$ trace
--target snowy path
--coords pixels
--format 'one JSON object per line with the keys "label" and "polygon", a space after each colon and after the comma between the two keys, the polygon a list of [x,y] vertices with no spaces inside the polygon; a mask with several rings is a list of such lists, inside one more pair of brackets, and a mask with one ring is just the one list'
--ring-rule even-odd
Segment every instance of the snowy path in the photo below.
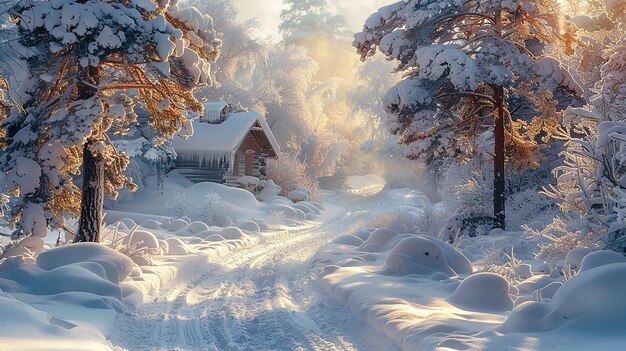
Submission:
{"label": "snowy path", "polygon": [[344,217],[315,229],[281,238],[235,253],[217,262],[212,262],[197,268],[196,272],[180,278],[178,284],[165,289],[156,301],[142,307],[138,310],[119,319],[119,332],[115,332],[111,342],[120,350],[342,350],[393,350],[385,337],[376,333],[367,325],[358,321],[347,311],[324,294],[311,278],[309,259],[322,244],[332,239],[339,230],[344,230],[355,218]]}

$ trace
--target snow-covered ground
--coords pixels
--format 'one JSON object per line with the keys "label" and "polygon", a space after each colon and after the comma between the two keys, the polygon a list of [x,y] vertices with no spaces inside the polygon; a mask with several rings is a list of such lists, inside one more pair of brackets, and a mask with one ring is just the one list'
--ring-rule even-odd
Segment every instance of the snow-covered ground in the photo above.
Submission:
{"label": "snow-covered ground", "polygon": [[[35,259],[20,255],[0,262],[1,309],[0,341],[14,350],[420,350],[589,350],[620,350],[626,348],[622,297],[626,292],[626,259],[616,253],[573,251],[566,262],[580,272],[567,279],[532,255],[540,240],[526,238],[522,232],[493,232],[487,236],[466,239],[454,247],[428,234],[404,234],[393,229],[359,228],[381,214],[402,213],[405,223],[422,223],[437,217],[438,209],[419,193],[408,189],[384,190],[368,197],[327,193],[324,204],[301,202],[297,207],[287,199],[269,197],[266,202],[256,201],[249,193],[212,184],[181,184],[176,191],[195,201],[205,198],[201,190],[229,199],[239,227],[218,227],[187,219],[173,220],[159,211],[158,196],[139,193],[134,213],[118,204],[114,216],[129,216],[109,226],[105,240],[116,250],[100,245],[72,245],[43,250]],[[314,220],[305,220],[296,208],[315,207]],[[278,204],[294,211],[291,215],[275,216]],[[515,247],[510,257],[501,253]],[[46,239],[51,247],[56,236]]]}
{"label": "snow-covered ground", "polygon": [[[492,232],[489,236],[467,238],[456,247],[441,241],[431,235],[403,234],[390,229],[365,228],[340,235],[320,248],[313,258],[314,269],[318,274],[318,281],[327,293],[350,310],[360,320],[366,322],[389,337],[401,350],[523,350],[528,351],[551,350],[626,350],[626,338],[623,333],[626,320],[623,313],[626,267],[626,257],[613,251],[572,250],[566,262],[574,276],[563,276],[562,272],[534,259],[533,253],[539,243],[537,238],[528,238],[524,232]],[[509,256],[498,255],[493,249],[503,253],[509,249]]]}

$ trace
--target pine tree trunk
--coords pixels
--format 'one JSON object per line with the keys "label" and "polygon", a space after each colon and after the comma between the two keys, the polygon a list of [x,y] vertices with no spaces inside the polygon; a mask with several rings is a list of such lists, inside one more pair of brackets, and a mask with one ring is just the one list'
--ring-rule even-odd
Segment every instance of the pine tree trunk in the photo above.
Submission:
{"label": "pine tree trunk", "polygon": [[494,215],[497,227],[505,230],[505,139],[504,116],[504,92],[503,87],[496,87],[494,95],[498,111],[495,120],[494,165],[494,195],[493,199]]}
{"label": "pine tree trunk", "polygon": [[[104,197],[104,163],[100,156],[92,152],[91,147],[99,141],[91,137],[86,143],[83,148],[82,190],[81,209],[78,231],[73,242],[100,242],[100,237]],[[79,98],[83,100],[94,97],[97,91],[94,87],[98,84],[99,80],[98,73],[98,67],[90,66],[86,68],[81,68],[78,89]],[[90,84],[82,83],[86,82]]]}
{"label": "pine tree trunk", "polygon": [[82,193],[81,212],[78,231],[74,240],[76,242],[100,242],[100,236],[104,198],[104,163],[99,156],[94,154],[89,147],[96,142],[90,139],[85,145],[83,151],[83,176]]}

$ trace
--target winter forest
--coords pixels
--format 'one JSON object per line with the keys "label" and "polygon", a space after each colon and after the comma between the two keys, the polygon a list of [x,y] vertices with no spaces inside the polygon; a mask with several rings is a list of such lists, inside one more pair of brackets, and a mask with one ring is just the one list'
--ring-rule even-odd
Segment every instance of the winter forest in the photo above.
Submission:
{"label": "winter forest", "polygon": [[355,351],[626,351],[626,0],[0,0],[0,350],[141,350],[262,351],[266,350]]}

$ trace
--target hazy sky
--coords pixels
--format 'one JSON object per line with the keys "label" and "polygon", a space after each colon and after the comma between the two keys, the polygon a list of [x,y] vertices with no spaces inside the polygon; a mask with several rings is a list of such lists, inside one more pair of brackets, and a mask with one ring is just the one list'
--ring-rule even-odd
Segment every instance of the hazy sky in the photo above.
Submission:
{"label": "hazy sky", "polygon": [[[279,16],[282,9],[282,0],[233,0],[239,5],[241,17],[245,19],[250,18],[257,18],[262,27],[262,32],[258,34],[261,37],[271,36],[277,39],[278,33]],[[395,0],[328,0],[329,5],[333,7],[333,11],[344,16],[347,20],[351,27],[355,32],[360,30],[366,18],[377,9],[385,5],[395,2]]]}

